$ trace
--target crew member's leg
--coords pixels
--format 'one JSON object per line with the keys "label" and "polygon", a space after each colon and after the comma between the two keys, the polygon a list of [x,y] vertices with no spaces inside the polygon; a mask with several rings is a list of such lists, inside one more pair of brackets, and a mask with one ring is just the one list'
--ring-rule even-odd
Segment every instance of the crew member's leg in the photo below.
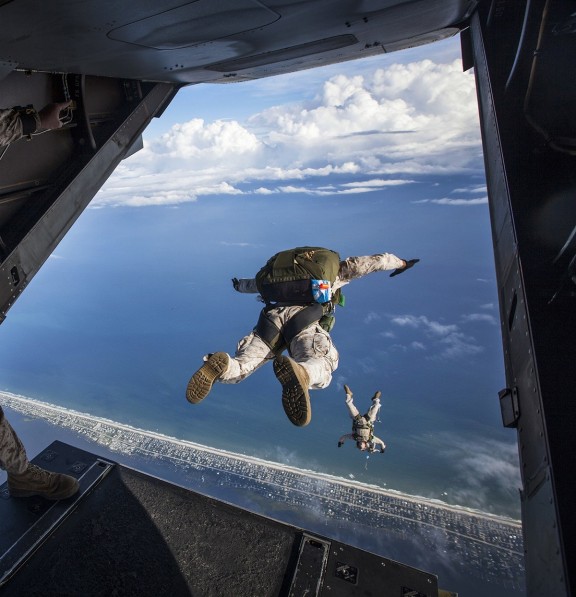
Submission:
{"label": "crew member's leg", "polygon": [[0,407],[0,467],[9,473],[20,474],[24,472],[28,466],[28,459],[23,445],[5,417]]}
{"label": "crew member's leg", "polygon": [[0,467],[8,472],[8,486],[11,497],[26,497],[38,495],[51,500],[65,499],[75,494],[79,488],[79,483],[74,477],[45,470],[29,462],[23,445],[18,437],[6,419],[0,407]]}

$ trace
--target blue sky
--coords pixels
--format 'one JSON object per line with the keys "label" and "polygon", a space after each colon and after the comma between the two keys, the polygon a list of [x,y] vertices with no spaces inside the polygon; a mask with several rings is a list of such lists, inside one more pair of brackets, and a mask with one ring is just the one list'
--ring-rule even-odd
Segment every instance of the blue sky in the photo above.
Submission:
{"label": "blue sky", "polygon": [[[0,329],[0,388],[199,442],[500,513],[518,515],[518,477],[515,435],[501,426],[497,394],[504,384],[496,288],[473,72],[462,73],[458,38],[405,52],[247,83],[183,88],[161,118],[153,122],[144,136],[144,149],[121,164],[19,300]],[[339,311],[333,338],[340,352],[340,365],[329,388],[312,394],[313,421],[306,429],[291,427],[280,406],[280,388],[268,366],[237,386],[218,385],[202,404],[190,407],[184,399],[184,387],[206,352],[233,351],[238,340],[253,328],[260,308],[254,297],[233,293],[231,277],[252,277],[269,256],[284,248],[303,244],[329,246],[344,256],[386,252],[423,261],[412,270],[391,280],[386,273],[375,274],[346,287],[347,306]],[[385,457],[368,461],[350,446],[337,450],[337,437],[349,431],[342,384],[351,385],[361,409],[377,388],[384,394],[378,433],[389,446]]]}

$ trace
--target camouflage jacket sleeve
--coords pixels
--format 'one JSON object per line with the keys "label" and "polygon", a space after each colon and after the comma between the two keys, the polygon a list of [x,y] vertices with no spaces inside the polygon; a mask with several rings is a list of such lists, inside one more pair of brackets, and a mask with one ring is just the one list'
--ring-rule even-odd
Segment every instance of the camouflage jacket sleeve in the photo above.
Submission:
{"label": "camouflage jacket sleeve", "polygon": [[[403,267],[405,261],[390,253],[383,253],[369,256],[350,257],[340,262],[339,272],[333,288],[335,290],[349,283],[351,280],[359,278],[373,272],[388,270],[392,270]],[[247,293],[258,293],[255,279],[239,279],[238,292]]]}
{"label": "camouflage jacket sleeve", "polygon": [[353,434],[347,434],[342,436],[341,436],[339,440],[339,443],[343,443],[347,440],[355,438]]}
{"label": "camouflage jacket sleeve", "polygon": [[352,280],[362,277],[373,272],[388,270],[392,270],[403,267],[405,261],[390,253],[384,253],[368,256],[350,257],[340,262],[339,273],[334,285],[335,290],[347,284]]}
{"label": "camouflage jacket sleeve", "polygon": [[10,108],[8,109],[0,109],[0,146],[5,146],[23,137],[36,131],[39,126],[40,122],[37,112],[33,108],[21,109]]}
{"label": "camouflage jacket sleeve", "polygon": [[386,447],[385,443],[379,438],[375,436],[371,439],[372,442],[375,450],[384,450]]}

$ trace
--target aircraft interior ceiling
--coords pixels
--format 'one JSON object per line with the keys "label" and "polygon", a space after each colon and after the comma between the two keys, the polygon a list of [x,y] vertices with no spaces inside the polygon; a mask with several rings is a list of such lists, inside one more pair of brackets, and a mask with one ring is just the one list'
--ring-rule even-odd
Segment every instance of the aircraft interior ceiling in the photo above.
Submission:
{"label": "aircraft interior ceiling", "polygon": [[0,4],[0,18],[4,28],[0,43],[0,68],[69,73],[185,84],[212,81],[228,82],[265,76],[411,47],[456,34],[477,3],[471,0],[309,0],[305,2],[292,2],[244,0],[199,0],[182,4],[178,0],[147,2],[84,1],[80,9],[60,0],[43,5],[31,0],[14,0]]}

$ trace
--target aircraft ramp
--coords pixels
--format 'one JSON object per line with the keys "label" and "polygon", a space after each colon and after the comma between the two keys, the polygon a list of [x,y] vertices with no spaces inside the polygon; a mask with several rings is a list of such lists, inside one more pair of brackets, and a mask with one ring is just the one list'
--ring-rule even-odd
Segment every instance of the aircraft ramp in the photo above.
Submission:
{"label": "aircraft ramp", "polygon": [[238,508],[114,463],[60,442],[54,442],[32,460],[38,466],[76,476],[80,481],[80,493],[67,500],[51,502],[39,497],[20,499],[9,497],[6,483],[0,487],[0,592],[6,596],[106,595],[235,596],[357,596],[386,595],[418,597],[438,597],[436,576]]}

